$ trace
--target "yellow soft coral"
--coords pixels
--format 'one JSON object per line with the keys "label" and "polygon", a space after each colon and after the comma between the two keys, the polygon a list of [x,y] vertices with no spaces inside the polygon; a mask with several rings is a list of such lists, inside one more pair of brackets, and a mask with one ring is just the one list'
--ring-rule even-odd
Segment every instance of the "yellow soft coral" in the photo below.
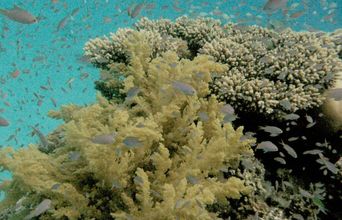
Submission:
{"label": "yellow soft coral", "polygon": [[[214,62],[209,56],[200,55],[192,60],[181,59],[173,52],[168,52],[151,61],[149,46],[142,33],[133,32],[125,43],[130,52],[130,64],[121,70],[124,78],[122,92],[127,93],[133,88],[138,88],[139,92],[126,99],[123,103],[113,103],[98,95],[96,103],[84,107],[64,106],[60,112],[52,111],[49,116],[62,119],[67,122],[61,126],[64,136],[63,145],[49,154],[42,153],[33,146],[16,152],[0,151],[1,155],[0,164],[14,173],[14,180],[22,184],[23,193],[29,189],[32,197],[38,194],[52,199],[54,208],[44,215],[59,219],[66,215],[69,219],[85,218],[108,219],[115,217],[117,219],[212,219],[217,217],[217,213],[211,213],[205,207],[216,202],[228,205],[227,199],[238,199],[243,194],[247,194],[250,189],[243,184],[243,180],[233,177],[226,179],[219,179],[223,167],[235,167],[241,155],[251,153],[249,146],[253,141],[249,140],[241,141],[242,128],[234,129],[231,124],[224,123],[223,119],[224,115],[220,112],[223,104],[218,102],[215,97],[208,98],[208,84],[213,73],[220,74],[225,71],[225,66]],[[94,141],[94,137],[106,137],[106,133],[113,140],[108,142]],[[199,116],[200,111],[208,115],[207,120],[201,120]]]}

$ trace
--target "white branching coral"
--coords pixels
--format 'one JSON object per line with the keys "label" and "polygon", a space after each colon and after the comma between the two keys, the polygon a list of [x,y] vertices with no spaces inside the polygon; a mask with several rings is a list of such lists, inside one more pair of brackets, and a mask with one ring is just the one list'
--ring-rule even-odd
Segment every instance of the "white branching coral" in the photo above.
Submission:
{"label": "white branching coral", "polygon": [[299,110],[303,110],[322,105],[325,98],[322,94],[325,89],[331,86],[335,77],[336,73],[342,70],[342,62],[338,57],[334,48],[322,47],[322,41],[313,34],[307,33],[298,33],[288,30],[281,33],[277,33],[270,30],[255,26],[240,28],[231,25],[225,27],[227,30],[227,37],[216,39],[205,44],[198,52],[213,56],[217,61],[227,64],[229,69],[225,76],[216,78],[211,86],[213,93],[218,95],[220,100],[224,100],[243,111],[255,111],[268,114],[276,115],[285,112],[293,112]]}
{"label": "white branching coral", "polygon": [[[128,28],[120,29],[115,33],[111,33],[109,37],[106,36],[98,38],[92,39],[86,43],[84,48],[85,54],[90,60],[93,64],[104,69],[109,69],[108,65],[116,62],[123,63],[127,64],[129,61],[129,57],[127,49],[123,43],[129,36],[133,30]],[[186,42],[178,38],[173,37],[168,35],[164,35],[154,30],[144,30],[140,31],[148,37],[146,39],[152,48],[151,54],[151,58],[155,57],[159,55],[163,52],[169,51],[173,51],[177,53],[180,57],[187,57],[189,53]]]}

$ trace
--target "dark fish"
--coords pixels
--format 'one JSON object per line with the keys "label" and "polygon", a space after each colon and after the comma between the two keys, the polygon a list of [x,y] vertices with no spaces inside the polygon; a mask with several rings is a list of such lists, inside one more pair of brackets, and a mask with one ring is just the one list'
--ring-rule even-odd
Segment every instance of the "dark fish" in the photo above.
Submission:
{"label": "dark fish", "polygon": [[51,188],[51,190],[57,190],[60,186],[62,184],[59,183],[54,184]]}
{"label": "dark fish", "polygon": [[13,8],[8,10],[0,9],[0,14],[7,16],[10,19],[17,22],[24,24],[32,24],[37,22],[37,18],[28,12],[15,5],[14,4]]}

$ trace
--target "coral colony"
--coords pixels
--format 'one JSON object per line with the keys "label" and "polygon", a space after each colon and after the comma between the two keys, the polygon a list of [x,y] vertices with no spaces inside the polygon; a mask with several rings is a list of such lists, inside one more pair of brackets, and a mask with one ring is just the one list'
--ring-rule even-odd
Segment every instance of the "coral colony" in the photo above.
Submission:
{"label": "coral colony", "polygon": [[[1,204],[1,219],[164,219],[298,219],[336,218],[342,214],[337,208],[342,195],[341,188],[337,188],[342,180],[341,140],[342,136],[341,77],[342,67],[340,42],[342,31],[338,30],[333,33],[312,33],[287,30],[280,32],[256,26],[222,25],[219,21],[206,18],[192,19],[181,17],[175,21],[142,19],[131,28],[120,29],[108,37],[102,37],[89,40],[84,47],[86,57],[101,70],[101,79],[96,82],[96,87],[99,91],[96,103],[87,106],[67,105],[56,111],[50,111],[49,116],[56,119],[62,119],[66,122],[45,138],[41,137],[41,146],[32,145],[16,151],[11,148],[5,148],[0,150],[0,165],[13,173],[13,180],[4,182],[0,188],[6,192],[6,198]],[[0,126],[6,126],[7,122],[3,118]],[[138,8],[131,12],[132,18],[137,12]]]}

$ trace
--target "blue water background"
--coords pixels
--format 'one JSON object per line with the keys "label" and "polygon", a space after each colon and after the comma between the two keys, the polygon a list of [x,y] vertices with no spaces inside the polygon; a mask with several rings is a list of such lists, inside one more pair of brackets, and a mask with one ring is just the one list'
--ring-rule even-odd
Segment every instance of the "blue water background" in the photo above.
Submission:
{"label": "blue water background", "polygon": [[[37,137],[31,135],[31,126],[38,124],[41,131],[46,134],[63,122],[54,120],[46,116],[49,109],[56,109],[65,104],[73,103],[82,105],[91,103],[95,101],[94,81],[99,78],[99,70],[80,60],[83,53],[83,47],[86,41],[92,38],[114,32],[119,28],[130,26],[143,16],[153,19],[165,18],[174,19],[182,15],[186,15],[190,17],[209,16],[220,19],[224,22],[240,22],[244,24],[258,24],[266,26],[267,22],[280,23],[298,31],[314,30],[331,31],[342,27],[342,0],[328,1],[308,0],[308,7],[301,17],[285,21],[281,10],[269,16],[262,10],[265,0],[228,0],[224,1],[214,0],[160,1],[145,1],[149,4],[155,4],[153,9],[143,9],[138,17],[132,19],[127,14],[127,7],[144,1],[93,0],[59,0],[56,4],[51,0],[24,0],[20,1],[8,0],[1,0],[0,8],[5,9],[11,8],[16,4],[35,15],[40,17],[40,21],[36,24],[26,25],[14,22],[0,15],[0,116],[6,118],[11,124],[7,127],[0,127],[0,147],[11,146],[15,148],[24,147],[31,143],[38,143]],[[80,8],[79,13],[69,20],[65,27],[57,32],[58,23],[75,8]],[[333,3],[337,4],[332,21],[324,21],[323,18],[329,14],[329,7],[334,7]],[[300,6],[294,12],[304,9],[302,1],[289,1],[288,6],[300,2]],[[10,178],[9,172],[3,172],[0,176],[0,180]],[[20,75],[16,78],[12,78],[11,73],[19,69]],[[40,106],[34,93],[44,97]],[[49,80],[53,89],[45,90],[40,86],[47,86]],[[81,74],[89,74],[88,78],[81,80]],[[57,107],[53,105],[51,98],[56,99]],[[66,83],[72,80],[71,87]]]}

